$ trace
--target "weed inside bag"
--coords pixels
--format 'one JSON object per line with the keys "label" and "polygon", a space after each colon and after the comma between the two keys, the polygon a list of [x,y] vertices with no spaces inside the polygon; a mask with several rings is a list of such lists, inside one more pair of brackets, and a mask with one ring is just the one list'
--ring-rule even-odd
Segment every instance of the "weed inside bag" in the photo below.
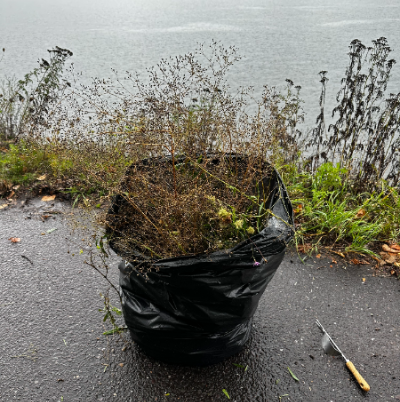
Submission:
{"label": "weed inside bag", "polygon": [[269,176],[274,172],[271,166],[263,162],[250,164],[248,158],[234,155],[209,156],[192,160],[189,156],[181,158],[172,162],[172,157],[145,161],[130,168],[121,186],[117,210],[111,210],[107,218],[107,229],[114,247],[126,257],[134,258],[131,249],[150,259],[157,259],[208,253],[222,249],[228,249],[258,233],[265,225],[271,215],[266,206],[271,193]]}

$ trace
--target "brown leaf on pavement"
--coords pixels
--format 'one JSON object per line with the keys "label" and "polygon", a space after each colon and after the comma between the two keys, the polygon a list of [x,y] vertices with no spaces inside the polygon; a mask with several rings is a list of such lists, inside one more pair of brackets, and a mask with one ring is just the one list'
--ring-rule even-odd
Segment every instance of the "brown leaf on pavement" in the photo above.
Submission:
{"label": "brown leaf on pavement", "polygon": [[42,197],[42,201],[45,201],[46,202],[54,200],[56,197],[56,195],[52,195],[50,196],[44,196]]}
{"label": "brown leaf on pavement", "polygon": [[391,264],[395,263],[396,262],[400,259],[400,257],[397,253],[379,252],[380,256],[384,259],[386,263]]}
{"label": "brown leaf on pavement", "polygon": [[15,192],[13,191],[11,191],[10,195],[7,196],[7,200],[8,199],[12,198],[15,194]]}
{"label": "brown leaf on pavement", "polygon": [[390,253],[400,253],[400,250],[397,250],[393,248],[388,246],[389,245],[384,244],[383,246],[382,244],[382,250]]}
{"label": "brown leaf on pavement", "polygon": [[12,237],[7,240],[9,240],[13,243],[16,243],[21,241],[21,239],[16,237]]}
{"label": "brown leaf on pavement", "polygon": [[297,246],[297,250],[300,254],[301,253],[305,254],[310,251],[312,247],[311,246],[310,244],[299,244],[301,245]]}
{"label": "brown leaf on pavement", "polygon": [[382,259],[380,259],[374,256],[371,256],[371,258],[375,260],[376,262],[377,260],[377,264],[376,268],[378,268],[378,267],[386,264],[386,262]]}
{"label": "brown leaf on pavement", "polygon": [[345,258],[345,255],[343,253],[334,251],[332,252],[342,257],[343,258]]}
{"label": "brown leaf on pavement", "polygon": [[306,243],[307,244],[302,245],[298,245],[297,248],[298,252],[305,253],[306,253],[312,249],[312,246],[311,245]]}
{"label": "brown leaf on pavement", "polygon": [[352,258],[354,259],[351,259],[351,262],[355,265],[361,265],[361,261],[356,258]]}

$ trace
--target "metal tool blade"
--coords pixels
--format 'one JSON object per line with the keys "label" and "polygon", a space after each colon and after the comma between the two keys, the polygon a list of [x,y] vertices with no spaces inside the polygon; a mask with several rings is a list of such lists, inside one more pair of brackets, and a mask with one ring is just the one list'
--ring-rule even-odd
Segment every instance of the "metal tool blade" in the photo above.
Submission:
{"label": "metal tool blade", "polygon": [[346,363],[348,360],[344,355],[343,353],[336,344],[327,332],[319,321],[320,320],[316,320],[316,323],[323,333],[324,334],[322,340],[322,346],[325,352],[333,356],[341,355],[345,361]]}
{"label": "metal tool blade", "polygon": [[341,355],[341,354],[335,347],[332,343],[330,338],[328,334],[326,333],[325,333],[322,338],[321,344],[322,342],[322,347],[325,352],[326,353],[330,355],[335,356]]}

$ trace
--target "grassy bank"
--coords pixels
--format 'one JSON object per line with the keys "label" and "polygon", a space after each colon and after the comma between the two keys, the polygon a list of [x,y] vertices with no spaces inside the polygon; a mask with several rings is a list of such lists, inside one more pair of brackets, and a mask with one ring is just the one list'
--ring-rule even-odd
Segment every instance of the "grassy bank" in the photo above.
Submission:
{"label": "grassy bank", "polygon": [[[326,72],[320,72],[322,89],[320,101],[321,111],[314,129],[301,133],[302,112],[299,88],[288,80],[287,93],[277,93],[266,87],[253,115],[246,113],[246,96],[251,96],[249,90],[243,90],[232,97],[218,74],[212,83],[191,55],[183,57],[172,75],[174,87],[173,95],[165,92],[162,81],[157,75],[151,75],[151,91],[131,76],[126,78],[138,89],[135,95],[124,93],[125,83],[98,81],[80,91],[70,89],[69,81],[63,78],[62,66],[70,54],[64,51],[47,65],[43,63],[35,74],[39,82],[20,81],[11,97],[9,86],[7,90],[8,101],[3,95],[2,139],[0,150],[0,194],[6,203],[23,194],[54,194],[70,200],[74,206],[97,207],[105,206],[116,193],[127,166],[146,157],[176,152],[174,146],[181,146],[180,154],[194,152],[190,147],[196,142],[195,152],[206,152],[217,143],[220,151],[232,150],[232,143],[237,140],[234,150],[259,148],[282,176],[294,208],[296,224],[296,246],[300,252],[319,254],[323,250],[330,250],[359,264],[369,255],[376,259],[377,264],[390,266],[393,275],[397,275],[399,262],[395,246],[382,252],[382,246],[389,247],[400,242],[399,150],[400,146],[400,94],[385,94],[386,88],[394,62],[389,56],[391,51],[385,39],[380,38],[369,48],[354,40],[349,47],[349,65],[337,97],[338,103],[332,114],[337,120],[327,129],[324,109],[327,80]],[[240,58],[234,53],[219,53],[221,74]],[[5,111],[18,122],[18,136],[6,124]],[[180,73],[190,71],[187,65],[196,71],[189,86]],[[53,84],[46,93],[45,82]],[[34,96],[41,97],[39,102],[33,102]],[[18,108],[9,106],[14,103],[20,102]],[[228,140],[220,133],[229,132]]]}
{"label": "grassy bank", "polygon": [[[392,244],[400,242],[400,196],[398,189],[389,185],[382,179],[373,191],[355,191],[354,180],[348,169],[327,162],[322,164],[313,174],[304,167],[305,162],[295,161],[289,164],[275,165],[284,180],[294,208],[296,227],[296,246],[300,252],[317,254],[325,250],[331,250],[357,261],[362,259],[361,255],[372,255],[378,258],[382,243]],[[3,202],[9,202],[17,197],[50,194],[54,194],[71,202],[74,206],[95,207],[99,208],[108,205],[128,165],[135,161],[111,149],[94,147],[88,150],[58,148],[56,144],[50,142],[34,144],[22,141],[1,149],[0,158]],[[394,262],[396,268],[397,258]]]}

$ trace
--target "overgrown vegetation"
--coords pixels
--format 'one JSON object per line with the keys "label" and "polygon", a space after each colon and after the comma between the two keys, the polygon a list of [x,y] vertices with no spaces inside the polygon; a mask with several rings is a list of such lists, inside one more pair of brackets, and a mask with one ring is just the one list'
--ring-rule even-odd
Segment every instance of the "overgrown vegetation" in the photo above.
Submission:
{"label": "overgrown vegetation", "polygon": [[[181,254],[187,255],[227,248],[257,232],[270,216],[264,206],[268,195],[256,187],[266,173],[267,160],[282,174],[294,206],[296,219],[296,242],[305,250],[327,246],[340,250],[371,254],[377,242],[395,243],[399,241],[400,200],[397,188],[400,172],[399,160],[400,94],[385,94],[394,62],[390,57],[391,51],[385,38],[379,38],[368,48],[356,39],[349,46],[349,62],[332,116],[335,122],[326,129],[325,104],[327,72],[321,71],[322,91],[320,101],[321,111],[314,129],[307,133],[301,131],[302,113],[299,88],[287,79],[287,92],[280,94],[266,87],[261,100],[254,106],[251,90],[244,87],[234,94],[225,81],[225,74],[240,58],[234,48],[224,49],[214,42],[210,48],[201,47],[197,53],[161,61],[157,67],[149,70],[149,80],[145,84],[133,75],[113,80],[95,80],[92,86],[70,86],[60,77],[66,54],[59,61],[52,77],[56,84],[47,98],[37,93],[40,114],[23,112],[12,121],[23,121],[12,145],[3,145],[0,163],[3,196],[11,196],[14,186],[22,184],[26,188],[42,188],[70,195],[76,204],[99,205],[117,194],[129,201],[126,225],[132,228],[126,246],[133,247],[142,255],[154,259]],[[119,187],[127,167],[146,158],[162,158],[170,154],[170,162],[156,167],[158,175],[150,174],[148,169],[138,169]],[[239,167],[234,165],[231,154],[246,155],[246,161]],[[1,122],[9,121],[9,111],[3,105]],[[43,61],[35,77],[46,72]],[[11,138],[9,127],[3,134],[3,140]],[[17,93],[27,99],[27,92],[21,93],[21,87]]]}
{"label": "overgrown vegetation", "polygon": [[72,85],[63,78],[63,71],[66,60],[74,54],[68,50],[57,47],[48,51],[50,56],[49,61],[43,59],[39,62],[39,66],[32,71],[26,74],[23,79],[17,80],[14,77],[3,80],[0,89],[0,137],[6,140],[13,139],[30,132],[47,126],[47,119],[50,104],[55,103],[62,95],[66,88]]}

